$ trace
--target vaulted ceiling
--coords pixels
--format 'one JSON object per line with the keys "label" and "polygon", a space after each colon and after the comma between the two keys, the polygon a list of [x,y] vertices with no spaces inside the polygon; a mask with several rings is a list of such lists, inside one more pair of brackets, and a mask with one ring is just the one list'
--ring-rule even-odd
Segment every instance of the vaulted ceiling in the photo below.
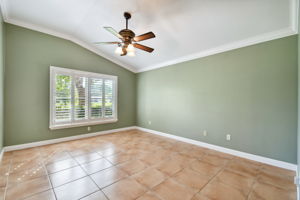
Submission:
{"label": "vaulted ceiling", "polygon": [[[70,40],[134,72],[139,72],[157,68],[241,47],[295,34],[298,32],[297,22],[298,16],[297,6],[298,0],[2,0],[1,7],[5,21],[14,24],[40,31]],[[114,54],[115,45],[94,45],[93,42],[100,41],[116,41],[115,37],[101,27],[106,26],[111,26],[117,30],[122,30],[126,24],[122,13],[127,10],[133,15],[128,27],[139,34],[153,30],[157,37],[140,43],[155,48],[153,54],[137,50],[135,57],[122,57]]]}

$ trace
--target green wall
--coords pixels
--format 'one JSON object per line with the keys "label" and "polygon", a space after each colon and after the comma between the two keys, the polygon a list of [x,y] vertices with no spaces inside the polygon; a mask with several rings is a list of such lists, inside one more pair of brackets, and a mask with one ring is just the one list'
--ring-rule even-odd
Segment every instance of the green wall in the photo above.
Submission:
{"label": "green wall", "polygon": [[[298,141],[297,143],[298,147],[297,151],[298,159],[298,174],[300,171],[300,77],[299,79],[300,75],[300,36],[299,32],[300,28],[300,20],[298,20]],[[300,189],[298,184],[298,198],[300,198]],[[298,10],[300,10],[300,4],[298,4]],[[299,175],[298,176],[299,178]]]}
{"label": "green wall", "polygon": [[118,128],[136,125],[136,74],[129,71],[87,50],[69,41],[45,34],[9,24],[5,24],[6,36],[6,60],[5,83],[5,132],[4,143],[6,146],[63,137],[80,134],[87,133],[87,127],[70,128],[51,131],[49,129],[49,67],[50,65],[87,71],[114,75],[118,76],[118,122],[115,123],[93,126],[91,132]]}
{"label": "green wall", "polygon": [[5,49],[4,51],[5,45],[5,28],[1,12],[0,15],[0,150],[1,150],[3,146],[4,128],[4,110],[3,112],[4,106],[4,65]]}
{"label": "green wall", "polygon": [[[281,39],[275,40],[190,61],[163,68],[141,73],[137,77],[137,112],[138,126],[189,138],[234,149],[241,151],[276,159],[289,162],[296,163],[297,151],[297,36],[292,36]],[[231,141],[225,141],[225,134],[231,134]],[[209,133],[205,138],[202,133],[205,129]]]}
{"label": "green wall", "polygon": [[[119,121],[116,123],[92,126],[92,132],[136,125],[147,128],[226,147],[293,163],[297,161],[297,47],[297,36],[292,36],[239,49],[151,71],[135,74],[71,42],[45,34],[6,23],[2,29],[6,34],[5,79],[4,103],[5,129],[4,144],[6,146],[87,133],[87,127],[82,127],[49,131],[49,65],[51,65],[119,76],[118,101]],[[1,79],[3,75],[3,60],[0,53],[0,94],[3,87]],[[225,134],[231,134],[231,141],[225,141]],[[207,129],[208,135],[204,137],[202,131]],[[4,34],[0,29],[0,41]],[[0,97],[0,109],[4,107]],[[0,111],[0,127],[3,120]],[[0,145],[2,133],[0,128]]]}

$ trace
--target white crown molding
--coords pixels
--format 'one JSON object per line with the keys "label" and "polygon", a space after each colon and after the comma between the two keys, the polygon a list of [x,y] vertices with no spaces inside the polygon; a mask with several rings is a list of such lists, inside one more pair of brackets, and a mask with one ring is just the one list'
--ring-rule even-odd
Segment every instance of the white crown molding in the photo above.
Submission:
{"label": "white crown molding", "polygon": [[6,0],[0,0],[0,7],[2,15],[4,21],[7,20],[8,16],[8,11],[7,7]]}
{"label": "white crown molding", "polygon": [[183,142],[203,147],[225,153],[244,158],[255,161],[274,166],[290,170],[297,171],[297,165],[295,164],[285,162],[265,157],[252,154],[239,151],[211,144],[182,137],[174,135],[153,130],[140,127],[137,127],[137,129],[146,132],[161,136],[166,137],[177,140]]}
{"label": "white crown molding", "polygon": [[239,41],[230,43],[210,49],[193,54],[185,56],[165,62],[164,62],[154,65],[146,67],[137,71],[138,73],[147,71],[164,67],[184,62],[196,59],[205,57],[232,50],[257,44],[268,41],[285,37],[297,34],[297,32],[291,28],[287,28],[281,30],[265,34]]}
{"label": "white crown molding", "polygon": [[54,31],[38,26],[15,20],[9,18],[8,7],[6,0],[0,0],[0,5],[4,21],[13,24],[34,30],[68,40],[69,40],[109,60],[114,63],[131,71],[135,73],[139,73],[176,64],[208,56],[232,50],[256,44],[268,41],[285,37],[297,34],[299,29],[298,25],[299,15],[299,0],[290,0],[290,27],[280,30],[260,35],[239,41],[234,42],[230,43],[210,49],[202,51],[197,53],[184,56],[175,59],[149,66],[138,69],[134,67],[121,62],[113,57],[107,55],[102,52],[97,48],[70,35],[63,34],[58,32]]}
{"label": "white crown molding", "polygon": [[[76,140],[86,138],[102,135],[118,132],[131,130],[136,129],[136,126],[129,126],[131,127],[126,127],[117,129],[113,129],[104,131],[97,132],[84,134],[66,137],[54,139],[40,141],[36,142],[28,143],[17,145],[7,146],[3,148],[4,152],[5,152],[24,149],[40,146],[52,144],[68,141]],[[1,153],[0,156],[1,158]]]}
{"label": "white crown molding", "polygon": [[136,73],[136,69],[133,67],[125,64],[107,55],[102,52],[97,48],[83,41],[76,38],[76,37],[51,30],[48,29],[43,27],[27,23],[12,19],[3,17],[5,22],[29,29],[33,30],[50,35],[64,39],[72,42],[92,52],[112,62],[132,72]]}

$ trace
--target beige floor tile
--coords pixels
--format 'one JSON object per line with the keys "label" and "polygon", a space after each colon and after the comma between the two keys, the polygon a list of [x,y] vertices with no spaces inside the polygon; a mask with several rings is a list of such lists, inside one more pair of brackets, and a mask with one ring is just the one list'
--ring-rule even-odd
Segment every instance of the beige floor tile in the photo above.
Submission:
{"label": "beige floor tile", "polygon": [[184,168],[183,167],[179,161],[175,160],[166,160],[162,162],[156,166],[154,167],[165,174],[169,176],[171,176],[180,171]]}
{"label": "beige floor tile", "polygon": [[242,200],[246,199],[246,196],[239,190],[235,188],[216,180],[214,180],[206,185],[201,191],[200,194],[205,196],[211,199],[230,200]]}
{"label": "beige floor tile", "polygon": [[107,186],[128,176],[124,171],[116,167],[110,167],[110,168],[102,170],[102,171],[92,174],[91,177],[96,183],[100,188],[103,188]]}
{"label": "beige floor tile", "polygon": [[102,191],[98,191],[81,199],[79,200],[108,200],[105,196]]}
{"label": "beige floor tile", "polygon": [[46,168],[49,173],[53,173],[63,170],[73,167],[78,165],[76,161],[73,159],[68,159],[66,160],[59,161],[49,164],[50,165],[46,165]]}
{"label": "beige floor tile", "polygon": [[34,147],[33,148],[29,148],[25,149],[12,151],[13,156],[25,156],[35,154],[39,154],[39,152],[38,148]]}
{"label": "beige floor tile", "polygon": [[131,161],[128,162],[124,163],[123,163],[117,166],[118,167],[125,171],[127,174],[132,175],[137,173],[145,169],[146,167],[147,169],[147,165],[143,162],[139,160],[135,160]]}
{"label": "beige floor tile", "polygon": [[234,187],[242,191],[244,195],[248,195],[253,184],[255,179],[251,177],[245,176],[241,174],[236,173],[232,171],[227,170],[225,170],[220,173],[220,174],[217,175],[216,179],[224,183]]}
{"label": "beige floor tile", "polygon": [[190,200],[212,200],[208,198],[208,197],[198,194],[197,194]]}
{"label": "beige floor tile", "polygon": [[145,170],[140,173],[134,175],[133,178],[138,182],[146,187],[151,188],[152,188],[163,182],[166,178],[166,175],[165,175],[161,172],[158,170],[154,168],[150,168]]}
{"label": "beige floor tile", "polygon": [[31,160],[27,161],[14,163],[11,164],[10,169],[10,173],[21,172],[21,171],[30,170],[34,168],[40,168],[38,167],[43,166],[43,164],[41,160]]}
{"label": "beige floor tile", "polygon": [[192,163],[191,162],[190,168],[195,171],[209,177],[213,177],[215,175],[220,171],[221,167],[218,167],[208,163],[200,161],[196,161]]}
{"label": "beige floor tile", "polygon": [[85,177],[69,183],[68,183],[54,189],[57,199],[58,200],[72,200],[79,199],[95,192],[100,189],[98,189],[98,188],[92,180],[88,177]]}
{"label": "beige floor tile", "polygon": [[47,190],[49,191],[42,192],[29,197],[23,200],[56,200],[53,190]]}
{"label": "beige floor tile", "polygon": [[281,189],[275,186],[269,184],[261,183],[257,182],[254,186],[254,188],[252,192],[251,192],[249,196],[249,200],[258,200],[262,199],[267,200],[296,200],[296,192],[292,192]]}
{"label": "beige floor tile", "polygon": [[259,166],[252,165],[248,163],[236,161],[230,161],[226,167],[228,170],[235,171],[237,173],[239,173],[250,177],[254,177],[258,174],[259,170]]}
{"label": "beige floor tile", "polygon": [[102,158],[102,156],[101,156],[97,153],[88,153],[90,154],[86,154],[78,156],[74,158],[77,162],[81,164],[86,163]]}
{"label": "beige floor tile", "polygon": [[99,155],[100,153],[101,155],[106,157],[114,155],[122,152],[123,151],[119,148],[114,147],[110,147],[110,148],[103,149],[100,151],[98,151]]}
{"label": "beige floor tile", "polygon": [[55,152],[47,154],[43,157],[43,161],[45,164],[49,164],[55,162],[63,160],[69,159],[73,158],[65,151],[63,152]]}
{"label": "beige floor tile", "polygon": [[247,159],[240,157],[233,157],[232,161],[234,162],[243,163],[243,164],[251,166],[255,168],[255,167],[260,168],[263,166],[263,163],[254,161],[252,160]]}
{"label": "beige floor tile", "polygon": [[206,154],[201,160],[208,163],[212,164],[216,166],[223,166],[227,164],[229,160],[229,159],[222,157],[219,156],[215,154]]}
{"label": "beige floor tile", "polygon": [[296,191],[296,186],[294,183],[293,177],[285,176],[284,175],[266,172],[262,172],[258,175],[258,179],[257,180],[261,182],[271,184],[281,188],[282,189],[283,189],[289,190]]}
{"label": "beige floor tile", "polygon": [[132,200],[137,198],[143,195],[146,191],[146,189],[139,184],[139,183],[132,179],[126,178],[107,187],[103,189],[103,191],[107,197],[111,200]]}
{"label": "beige floor tile", "polygon": [[51,187],[47,176],[43,176],[45,177],[41,177],[34,179],[22,182],[23,183],[16,184],[8,187],[7,189],[6,200],[15,200],[25,198],[33,195],[50,189]]}
{"label": "beige floor tile", "polygon": [[42,166],[37,166],[39,167],[34,167],[34,168],[22,171],[14,172],[9,174],[8,180],[8,184],[11,185],[20,183],[28,180],[33,179],[44,176],[48,175],[44,167]]}
{"label": "beige floor tile", "polygon": [[175,161],[183,167],[186,168],[184,167],[190,166],[191,163],[197,160],[198,159],[192,158],[194,157],[190,157],[180,154],[170,154],[170,159],[173,161]]}
{"label": "beige floor tile", "polygon": [[197,150],[193,149],[194,150],[187,150],[179,153],[182,155],[183,155],[193,158],[198,159],[202,159],[205,154],[205,152],[201,150]]}
{"label": "beige floor tile", "polygon": [[124,153],[117,153],[119,154],[114,154],[116,155],[106,157],[106,159],[110,161],[111,163],[116,164],[120,164],[130,160],[134,158],[132,155]]}
{"label": "beige floor tile", "polygon": [[68,169],[57,172],[49,175],[51,182],[53,186],[53,187],[57,187],[61,185],[75,180],[81,178],[85,176],[87,176],[86,172],[82,170],[80,166],[76,166]]}
{"label": "beige floor tile", "polygon": [[105,159],[103,158],[101,159],[100,159],[93,161],[89,163],[86,163],[81,165],[82,167],[88,174],[92,174],[96,172],[100,171],[104,169],[106,169],[112,166],[112,164]]}
{"label": "beige floor tile", "polygon": [[12,162],[16,162],[25,161],[29,159],[32,160],[42,158],[39,156],[41,156],[39,151],[37,150],[30,150],[24,149],[26,150],[18,150],[18,152],[16,151],[13,152]]}
{"label": "beige floor tile", "polygon": [[248,196],[252,199],[288,199],[296,199],[296,188],[293,182],[295,172],[279,168],[212,150],[154,135],[136,130],[132,130],[66,142],[11,152],[5,152],[0,165],[0,200],[4,198],[5,184],[8,189],[6,200],[27,198],[31,200],[35,199],[52,200],[51,185],[47,176],[47,170],[60,199],[74,199],[83,198],[87,200],[108,200],[107,196],[99,190],[100,186],[113,199],[120,200],[124,199],[155,200],[174,200],[178,199],[207,200],[217,199],[226,200],[242,199]]}
{"label": "beige floor tile", "polygon": [[7,178],[9,178],[5,175],[1,175],[3,176],[0,176],[0,187],[6,187],[7,183]]}
{"label": "beige floor tile", "polygon": [[3,155],[1,164],[2,166],[3,162],[6,162],[7,164],[7,161],[11,161],[13,157],[13,155],[12,151],[8,152],[4,152]]}
{"label": "beige floor tile", "polygon": [[232,159],[235,157],[229,154],[225,153],[224,153],[217,151],[209,149],[206,149],[206,153],[208,154],[215,155],[219,157],[230,159]]}
{"label": "beige floor tile", "polygon": [[8,171],[9,173],[10,167],[12,165],[8,164],[5,164],[1,163],[0,168],[0,176],[4,176],[7,175]]}
{"label": "beige floor tile", "polygon": [[170,179],[168,179],[154,188],[153,191],[164,200],[189,200],[194,196],[195,192],[187,187],[184,186]]}
{"label": "beige floor tile", "polygon": [[85,154],[87,154],[91,153],[88,149],[82,148],[78,149],[76,149],[68,151],[69,154],[74,157],[77,156]]}
{"label": "beige floor tile", "polygon": [[142,196],[137,199],[138,200],[160,200],[160,198],[156,196],[153,192],[148,192],[142,195]]}
{"label": "beige floor tile", "polygon": [[297,174],[295,173],[297,172],[289,170],[281,168],[279,168],[277,167],[264,164],[261,169],[262,172],[266,172],[271,174],[280,175],[293,177]]}
{"label": "beige floor tile", "polygon": [[172,177],[172,179],[179,183],[180,183],[189,187],[197,192],[204,186],[207,184],[210,179],[208,176],[205,176],[190,169],[184,169]]}
{"label": "beige floor tile", "polygon": [[4,200],[5,199],[4,194],[5,196],[5,189],[7,188],[3,187],[1,188],[0,189],[0,200]]}
{"label": "beige floor tile", "polygon": [[14,163],[22,162],[30,160],[37,160],[41,159],[41,158],[40,154],[36,154],[30,153],[26,156],[24,155],[13,155],[11,162]]}
{"label": "beige floor tile", "polygon": [[154,165],[170,157],[169,156],[169,155],[160,154],[156,154],[148,153],[150,154],[143,155],[140,159],[149,165]]}

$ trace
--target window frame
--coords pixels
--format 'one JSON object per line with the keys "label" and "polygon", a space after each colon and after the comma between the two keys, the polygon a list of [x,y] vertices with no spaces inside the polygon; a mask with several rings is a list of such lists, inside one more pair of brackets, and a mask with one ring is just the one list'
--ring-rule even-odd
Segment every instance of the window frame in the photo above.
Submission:
{"label": "window frame", "polygon": [[[118,77],[116,76],[109,75],[91,72],[84,71],[58,67],[54,66],[50,66],[50,111],[49,128],[52,130],[59,129],[76,127],[92,125],[111,123],[118,122],[118,103],[117,105],[118,99]],[[91,112],[90,101],[91,97],[90,96],[90,78],[96,78],[103,79],[103,84],[107,80],[112,80],[114,84],[113,85],[113,107],[112,105],[113,113],[113,117],[108,117],[102,116],[101,118],[95,119],[90,119]],[[62,122],[60,123],[54,122],[55,110],[55,97],[56,97],[55,93],[56,89],[55,85],[56,83],[55,79],[57,74],[67,75],[72,77],[71,90],[71,103],[72,101],[71,110],[71,122]],[[87,82],[88,94],[87,98],[88,100],[88,106],[87,111],[88,118],[83,120],[77,120],[79,121],[74,120],[74,77],[84,77],[88,78]],[[106,97],[102,96],[104,102]],[[106,110],[105,109],[104,105],[102,109]],[[105,94],[104,90],[102,94]],[[105,88],[105,84],[103,87]]]}

